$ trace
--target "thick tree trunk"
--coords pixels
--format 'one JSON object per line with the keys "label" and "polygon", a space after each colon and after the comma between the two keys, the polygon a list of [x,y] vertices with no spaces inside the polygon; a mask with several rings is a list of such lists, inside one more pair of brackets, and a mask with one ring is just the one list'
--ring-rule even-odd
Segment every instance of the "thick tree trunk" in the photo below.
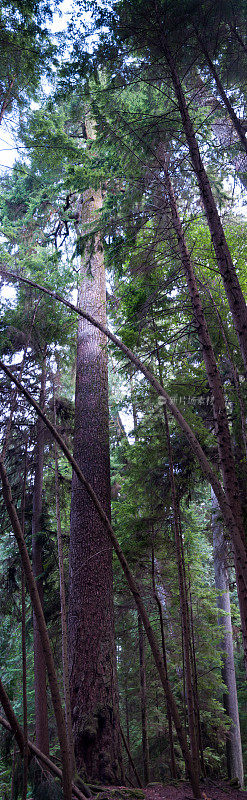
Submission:
{"label": "thick tree trunk", "polygon": [[[70,557],[69,574],[69,611],[68,615],[71,699],[76,761],[78,770],[84,770],[90,782],[115,783],[118,779],[121,748],[119,723],[114,632],[112,557],[112,546],[103,523],[86,491],[74,472],[72,482]],[[106,341],[105,336],[81,318],[78,328],[75,409],[75,424],[74,455],[79,465],[94,488],[106,514],[110,519],[110,478],[108,416],[108,379]],[[104,262],[100,237],[96,235],[92,253],[87,245],[81,271],[79,297],[79,305],[104,324],[106,319],[106,294]],[[81,209],[81,223],[84,230],[95,224],[96,213],[102,206],[101,190],[90,189],[83,194]]]}
{"label": "thick tree trunk", "polygon": [[223,697],[224,706],[227,714],[232,721],[230,732],[226,742],[228,774],[230,778],[238,778],[242,787],[243,785],[243,762],[238,707],[233,647],[228,572],[227,567],[224,537],[219,506],[216,497],[212,491],[212,521],[215,582],[217,593],[217,601],[219,612],[219,623],[222,627],[222,649],[224,652],[224,661],[222,671],[222,677],[227,690]]}
{"label": "thick tree trunk", "polygon": [[[58,301],[78,314],[81,318],[86,320],[94,327],[101,332],[113,342],[146,378],[148,382],[159,396],[163,398],[167,406],[180,427],[183,431],[191,448],[197,459],[206,478],[212,487],[216,495],[227,527],[231,536],[236,539],[239,555],[245,563],[246,557],[246,548],[244,542],[239,539],[239,531],[227,497],[208,459],[193,431],[181,413],[164,388],[140,359],[113,333],[105,325],[83,310],[77,307],[57,293],[28,279],[9,272],[1,267],[0,271],[6,276],[19,280],[38,289]],[[42,416],[42,412],[31,395],[4,363],[0,359],[0,368],[17,387],[40,416]],[[45,423],[58,443],[75,470],[76,466],[70,453],[64,442],[47,418],[43,417]],[[244,582],[247,589],[247,576]],[[81,475],[82,483],[86,483]],[[91,493],[88,486],[89,495]]]}
{"label": "thick tree trunk", "polygon": [[[33,573],[36,581],[42,607],[43,609],[43,586],[42,575],[43,571],[42,556],[41,520],[42,508],[43,469],[44,455],[44,426],[43,422],[39,417],[37,424],[36,457],[35,473],[33,495],[32,539],[32,557]],[[36,741],[37,747],[44,752],[45,755],[49,756],[49,736],[46,685],[46,666],[40,634],[35,612],[33,612],[34,663],[35,707]],[[45,397],[46,371],[46,360],[44,356],[42,367],[40,395],[40,407],[44,409]]]}
{"label": "thick tree trunk", "polygon": [[[186,738],[164,666],[157,640],[151,625],[137,584],[111,525],[103,509],[93,488],[82,472],[61,436],[28,391],[13,375],[7,366],[0,360],[0,366],[3,371],[16,385],[46,425],[61,448],[72,467],[80,483],[85,489],[99,515],[108,534],[124,573],[142,620],[169,707],[182,751],[195,798],[201,798],[201,793],[198,779],[194,772]],[[43,614],[36,585],[34,581],[28,556],[18,518],[13,503],[11,492],[3,462],[0,455],[0,471],[3,488],[3,496],[18,544],[33,605],[39,616],[42,639],[46,659],[46,663],[51,690],[60,743],[64,759],[64,777],[66,780],[68,764],[67,736],[64,740],[64,722],[52,656]],[[143,366],[143,373],[149,375],[150,384],[159,387],[159,393],[168,399],[171,407],[175,408],[168,395],[147,369]],[[212,482],[215,486],[224,509],[225,503],[222,496],[223,494],[218,481],[212,473]],[[131,358],[135,364],[135,358],[133,353]],[[191,431],[190,435],[194,441],[194,436]],[[184,426],[190,430],[184,420]],[[180,417],[180,413],[177,409],[176,414]],[[196,449],[201,447],[197,442]],[[203,453],[202,457],[203,463],[205,458]],[[234,517],[232,521],[234,526]]]}
{"label": "thick tree trunk", "polygon": [[149,783],[150,777],[150,769],[149,750],[148,735],[147,712],[147,701],[146,678],[145,655],[145,647],[142,623],[139,613],[138,615],[138,631],[139,653],[140,675],[140,690],[141,710],[142,732],[142,743],[143,761],[144,783],[145,784]]}

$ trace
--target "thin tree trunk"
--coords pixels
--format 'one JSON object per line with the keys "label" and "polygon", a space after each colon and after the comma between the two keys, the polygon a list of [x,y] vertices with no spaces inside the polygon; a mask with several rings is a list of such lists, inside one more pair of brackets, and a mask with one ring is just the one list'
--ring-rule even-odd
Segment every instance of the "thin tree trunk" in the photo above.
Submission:
{"label": "thin tree trunk", "polygon": [[[227,527],[232,538],[234,538],[240,559],[246,560],[246,550],[245,545],[239,538],[239,530],[227,498],[215,473],[192,429],[164,388],[152,373],[134,353],[114,334],[103,324],[89,314],[63,298],[59,294],[28,279],[9,272],[1,266],[1,271],[4,275],[21,281],[38,289],[61,303],[89,322],[94,327],[99,330],[112,341],[146,378],[157,394],[162,397],[174,418],[183,431],[192,450],[206,478],[212,487],[217,498]],[[0,360],[0,367],[35,409],[40,416],[41,410],[28,391],[13,374],[9,368]],[[47,418],[43,417],[44,421],[72,465],[72,457],[68,449]],[[247,590],[247,579],[244,575],[244,583]]]}
{"label": "thin tree trunk", "polygon": [[147,700],[146,679],[145,656],[145,648],[143,630],[140,614],[138,612],[138,632],[139,654],[140,678],[140,688],[141,710],[142,732],[142,743],[143,761],[144,783],[145,785],[149,783],[150,779],[150,767],[149,752],[148,735],[147,712]]}
{"label": "thin tree trunk", "polygon": [[[23,730],[24,738],[23,761],[23,777],[22,800],[26,800],[27,796],[28,772],[28,727],[27,704],[27,672],[26,649],[26,619],[25,596],[25,576],[23,566],[21,563],[21,608],[22,630],[22,677],[23,699]],[[23,539],[25,535],[25,516],[26,494],[27,461],[27,444],[26,442],[25,455],[25,462],[23,482],[22,502],[21,515],[21,519]]]}
{"label": "thin tree trunk", "polygon": [[142,788],[142,784],[138,773],[131,755],[129,744],[127,741],[123,731],[120,726],[120,732],[123,742],[125,748],[128,756],[129,761],[131,765],[139,787]]}
{"label": "thin tree trunk", "polygon": [[240,121],[237,116],[227,96],[223,86],[216,68],[211,59],[205,43],[197,28],[194,26],[197,38],[200,45],[203,53],[205,57],[206,62],[215,81],[218,91],[223,102],[227,110],[234,127],[236,133],[247,155],[247,140]]}
{"label": "thin tree trunk", "polygon": [[245,43],[234,25],[230,23],[227,23],[231,32],[234,35],[241,46],[246,54],[247,54],[247,47]]}
{"label": "thin tree trunk", "polygon": [[232,722],[228,738],[226,744],[229,778],[238,778],[242,788],[244,778],[240,728],[234,659],[229,588],[229,580],[226,559],[224,536],[220,514],[220,510],[214,493],[212,491],[212,522],[215,577],[215,582],[217,593],[217,601],[219,612],[219,623],[222,628],[222,649],[224,652],[224,661],[222,671],[222,677],[227,690],[223,697],[224,705],[227,714],[230,718]]}
{"label": "thin tree trunk", "polygon": [[203,290],[205,288],[210,298],[218,319],[220,328],[228,357],[231,370],[232,376],[233,381],[238,399],[240,412],[243,444],[243,448],[245,452],[245,456],[247,460],[247,448],[246,425],[246,418],[245,405],[243,395],[241,389],[238,370],[233,361],[227,336],[225,330],[221,315],[214,300],[212,293],[208,285],[199,281],[197,282],[202,285]]}
{"label": "thin tree trunk", "polygon": [[[60,591],[61,619],[62,641],[62,653],[63,675],[64,694],[65,706],[65,714],[67,733],[68,743],[70,754],[72,781],[76,773],[76,769],[73,738],[70,696],[69,675],[68,639],[67,628],[66,601],[64,571],[63,550],[60,511],[59,488],[58,466],[57,445],[54,441],[55,471],[55,486],[56,508],[57,532],[58,555],[59,567]],[[54,392],[54,421],[56,425],[55,400],[55,389]]]}
{"label": "thin tree trunk", "polygon": [[[158,609],[160,624],[164,668],[168,678],[167,661],[164,628],[163,616],[162,609],[162,605],[156,589],[155,581],[154,558],[154,549],[152,546],[152,578],[154,599],[155,599]],[[169,742],[170,755],[171,765],[171,776],[173,779],[177,779],[177,774],[175,756],[173,734],[172,723],[172,719],[170,709],[168,704],[166,701],[166,708],[168,724]],[[186,718],[185,720],[185,727],[186,725]]]}
{"label": "thin tree trunk", "polygon": [[208,222],[220,274],[221,274],[239,342],[244,364],[247,369],[247,309],[245,301],[233,263],[222,225],[206,171],[203,164],[183,90],[172,55],[163,36],[163,51],[169,68],[185,134],[188,145],[193,168],[196,175],[201,196]]}
{"label": "thin tree trunk", "polygon": [[[192,761],[178,711],[164,667],[163,661],[155,635],[151,625],[137,584],[111,525],[91,485],[87,480],[60,435],[27,390],[18,381],[4,364],[0,362],[1,368],[14,382],[23,393],[45,423],[64,453],[81,483],[85,488],[103,522],[122,568],[139,612],[144,626],[156,666],[170,710],[190,779],[194,797],[201,798],[201,793],[198,778],[194,773]],[[0,456],[0,471],[3,488],[3,494],[6,506],[18,544],[23,563],[33,605],[39,620],[49,679],[57,724],[59,739],[61,748],[64,753],[64,762],[65,778],[67,778],[69,758],[67,747],[66,729],[62,712],[61,705],[53,659],[43,613],[41,606],[28,555],[19,522],[13,502],[10,488],[3,462]],[[69,797],[66,793],[64,800]]]}
{"label": "thin tree trunk", "polygon": [[181,621],[183,634],[184,661],[187,701],[189,734],[194,772],[199,775],[199,763],[198,742],[196,734],[196,717],[194,703],[192,675],[190,653],[191,649],[190,642],[190,630],[188,604],[183,561],[183,544],[179,526],[177,501],[173,465],[173,461],[168,420],[166,409],[164,406],[164,414],[168,454],[170,483],[171,489],[175,542],[177,566],[178,572],[179,592],[181,615]]}
{"label": "thin tree trunk", "polygon": [[[126,741],[128,746],[128,750],[130,753],[130,740],[129,719],[129,714],[128,697],[128,693],[127,684],[126,682],[125,689],[125,709],[126,729]],[[129,778],[130,776],[131,768],[132,764],[128,756],[129,764]]]}
{"label": "thin tree trunk", "polygon": [[[15,411],[18,393],[17,389],[15,389],[12,397],[10,403],[10,412],[7,421],[3,439],[2,452],[2,457],[4,460],[9,440],[14,411]],[[21,380],[25,364],[27,352],[30,343],[32,330],[34,323],[40,299],[36,303],[33,314],[30,327],[25,345],[22,361],[18,376],[18,379]]]}
{"label": "thin tree trunk", "polygon": [[14,800],[15,788],[15,776],[16,756],[16,743],[14,742],[13,754],[12,761],[11,783],[11,787],[10,800]]}
{"label": "thin tree trunk", "polygon": [[[70,544],[68,629],[69,643],[71,700],[77,769],[85,772],[90,783],[116,784],[120,775],[121,753],[116,665],[113,599],[112,546],[105,528],[84,488],[74,471],[72,482]],[[75,409],[74,453],[76,461],[96,491],[103,509],[110,520],[110,487],[108,384],[108,368],[105,336],[81,318],[78,325]],[[87,245],[81,268],[79,295],[79,305],[95,316],[98,321],[106,324],[106,292],[103,248],[98,233],[91,248]],[[95,226],[102,206],[101,190],[90,189],[84,192],[79,206],[80,226],[85,233]]]}
{"label": "thin tree trunk", "polygon": [[240,495],[236,472],[223,390],[222,384],[199,293],[192,264],[185,239],[180,218],[178,212],[174,193],[170,178],[165,166],[168,196],[173,226],[176,233],[181,260],[185,274],[199,340],[202,348],[204,362],[212,397],[215,431],[217,438],[220,462],[225,491],[238,528],[238,535],[233,537],[234,552],[239,602],[241,618],[246,670],[247,671],[247,553],[244,559],[239,554],[239,543],[245,544],[245,536]]}
{"label": "thin tree trunk", "polygon": [[[47,757],[38,749],[32,741],[28,740],[29,756],[34,756],[43,764],[47,767],[51,774],[57,777],[62,781],[62,771]],[[13,712],[12,711],[15,722],[12,724],[0,715],[0,723],[6,730],[11,731],[16,739],[16,730],[19,726],[19,736],[17,741],[21,755],[23,755],[24,747],[24,737],[23,732],[18,723]],[[83,794],[78,788],[78,787],[72,784],[73,794],[79,800],[87,800],[85,799],[93,796],[86,786]],[[1,697],[1,691],[2,687],[0,681],[0,699]],[[2,702],[1,698],[0,702]]]}
{"label": "thin tree trunk", "polygon": [[[190,625],[185,568],[182,534],[178,506],[173,464],[173,457],[171,445],[168,418],[165,406],[163,407],[168,455],[169,473],[173,515],[173,526],[178,574],[179,595],[181,614],[181,622],[183,638],[183,646],[185,677],[187,698],[188,722],[191,751],[194,769],[199,777],[199,761],[198,740],[196,734],[196,715],[194,703],[191,656],[191,644]],[[163,386],[162,372],[159,349],[154,318],[153,323],[159,372],[160,382]]]}
{"label": "thin tree trunk", "polygon": [[190,573],[189,566],[188,564],[189,582],[188,588],[189,592],[190,616],[191,635],[192,657],[193,686],[194,693],[196,714],[197,720],[198,738],[200,753],[201,765],[202,773],[205,778],[206,775],[206,770],[204,758],[202,735],[201,719],[200,710],[198,687],[197,667],[196,660],[195,640],[194,631],[194,625],[193,612],[192,599],[190,579]]}
{"label": "thin tree trunk", "polygon": [[[71,800],[72,794],[71,786],[70,763],[65,723],[56,674],[53,656],[41,603],[35,579],[33,574],[29,557],[22,530],[13,501],[11,490],[2,458],[0,457],[0,472],[3,489],[3,497],[19,550],[31,599],[32,604],[36,617],[43,648],[48,676],[57,728],[58,736],[61,750],[64,800]],[[12,711],[9,707],[8,698],[5,697],[6,709],[3,702],[4,692],[2,694],[0,685],[0,700],[11,725],[11,715]],[[12,726],[14,731],[16,724],[16,720],[12,718]],[[23,747],[23,737],[19,745]]]}
{"label": "thin tree trunk", "polygon": [[[43,473],[44,453],[44,425],[40,417],[37,423],[36,456],[33,496],[32,539],[32,557],[33,573],[36,581],[42,608],[44,604],[43,590],[42,535],[42,524],[41,520],[42,510]],[[43,751],[45,755],[49,756],[49,740],[48,717],[46,685],[46,668],[44,654],[38,625],[35,613],[33,610],[34,665],[35,707],[36,743],[38,748]],[[42,364],[41,382],[39,406],[44,410],[45,400],[46,370],[46,358],[44,354]]]}

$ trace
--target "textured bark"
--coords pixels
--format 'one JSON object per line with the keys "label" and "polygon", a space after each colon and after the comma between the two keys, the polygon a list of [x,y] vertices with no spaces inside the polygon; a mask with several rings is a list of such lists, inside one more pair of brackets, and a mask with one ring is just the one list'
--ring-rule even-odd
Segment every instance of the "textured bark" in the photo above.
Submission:
{"label": "textured bark", "polygon": [[[59,294],[37,284],[29,279],[21,279],[25,284],[34,286],[72,310],[109,338],[138,369],[142,373],[158,395],[163,399],[177,423],[183,431],[192,450],[196,457],[204,475],[212,487],[217,498],[227,527],[231,536],[235,538],[239,555],[245,562],[246,556],[245,542],[239,541],[239,531],[229,503],[216,474],[206,456],[195,434],[178,408],[153,374],[135,354],[113,333],[103,324],[95,319],[94,317],[63,298]],[[59,433],[44,414],[28,390],[18,380],[7,366],[0,359],[0,368],[17,387],[20,392],[25,396],[29,403],[43,420],[64,453],[87,490],[101,515],[97,498],[91,487],[81,471],[77,469],[77,464]],[[20,277],[4,270],[5,275],[20,280]],[[247,578],[244,583],[247,589]]]}
{"label": "textured bark", "polygon": [[[59,445],[72,467],[80,482],[84,486],[96,509],[109,535],[109,539],[112,544],[127,581],[143,623],[157,670],[161,681],[177,734],[186,765],[188,775],[190,779],[194,797],[201,798],[200,784],[194,774],[192,761],[179,715],[178,710],[164,666],[162,655],[143,602],[140,591],[111,525],[93,488],[88,481],[57,430],[40,408],[29,392],[13,375],[7,366],[0,360],[0,367],[3,371],[15,384],[44,422]],[[60,736],[59,719],[62,725],[60,714],[59,698],[56,693],[58,688],[54,684],[55,676],[52,671],[51,664],[52,655],[48,646],[47,633],[37,590],[32,574],[27,552],[17,516],[13,504],[11,493],[3,463],[0,456],[0,472],[3,485],[3,492],[6,505],[18,543],[33,604],[35,609],[39,609],[40,627],[42,634],[44,651],[46,655],[46,662],[61,746],[65,744]],[[167,394],[148,370],[150,384],[159,387],[159,394],[168,398]],[[214,477],[213,481],[224,508],[225,506],[219,481]],[[142,367],[144,374],[146,373],[146,368]],[[98,323],[94,326],[104,327]],[[136,358],[133,354],[131,360]]]}
{"label": "textured bark", "polygon": [[229,778],[238,778],[242,787],[244,778],[241,740],[238,707],[234,659],[229,588],[229,580],[227,567],[226,552],[220,512],[217,500],[212,491],[212,521],[215,582],[217,593],[217,601],[219,612],[219,623],[222,627],[222,649],[224,652],[224,661],[222,671],[222,675],[227,691],[223,697],[224,706],[227,714],[232,721],[230,732],[226,742],[227,762]]}
{"label": "textured bark", "polygon": [[185,97],[172,55],[163,36],[163,50],[170,72],[181,118],[189,149],[193,169],[196,175],[201,197],[205,210],[211,235],[220,274],[221,274],[239,342],[244,364],[247,369],[247,309],[245,301],[233,263],[217,208],[206,171],[203,164],[193,126],[189,113]]}
{"label": "textured bark", "polygon": [[[0,271],[6,276],[25,283],[38,289],[61,303],[89,322],[92,326],[99,330],[115,344],[138,370],[142,373],[158,395],[162,397],[174,418],[184,433],[191,448],[195,455],[206,478],[212,487],[217,498],[226,524],[232,537],[236,541],[239,557],[246,561],[246,550],[245,543],[239,540],[239,531],[233,514],[227,498],[216,475],[192,429],[164,388],[152,373],[136,355],[104,324],[85,311],[77,307],[57,293],[26,278],[21,277],[1,267]],[[38,415],[42,417],[41,410],[28,391],[15,377],[5,364],[0,359],[0,367],[35,409]],[[73,459],[68,449],[56,430],[47,419],[43,415],[43,419],[73,467]],[[247,578],[244,583],[247,589]],[[85,485],[87,483],[83,478]]]}
{"label": "textured bark", "polygon": [[[44,453],[44,426],[43,421],[39,418],[37,422],[36,457],[33,496],[32,539],[32,559],[33,573],[37,582],[37,586],[42,607],[43,609],[43,586],[42,575],[43,571],[42,556],[41,520],[42,508],[43,471]],[[44,754],[49,755],[49,741],[48,718],[46,686],[46,668],[44,654],[38,625],[35,613],[33,610],[34,665],[35,707],[36,743],[38,748],[44,752]],[[42,409],[44,408],[45,398],[46,370],[46,360],[44,356],[42,366],[40,397],[39,403]]]}
{"label": "textured bark", "polygon": [[[85,771],[89,782],[116,783],[119,775],[119,763],[121,750],[118,705],[114,632],[112,546],[105,527],[87,493],[74,472],[72,481],[68,625],[69,643],[71,700],[76,762],[78,770]],[[75,459],[96,492],[105,512],[110,520],[110,483],[107,356],[105,336],[81,318],[78,327],[76,380],[74,453]],[[95,316],[97,320],[106,324],[106,294],[104,262],[100,237],[96,235],[92,249],[87,246],[81,269],[79,296],[79,305]],[[97,212],[102,206],[101,190],[90,189],[84,192],[80,209],[81,225],[84,231],[94,224]]]}
{"label": "textured bark", "polygon": [[139,654],[140,676],[140,688],[141,710],[142,732],[142,742],[143,762],[144,782],[145,784],[149,783],[150,777],[150,767],[149,750],[148,735],[147,712],[147,701],[146,678],[145,655],[145,647],[142,623],[139,613],[138,616],[138,632]]}

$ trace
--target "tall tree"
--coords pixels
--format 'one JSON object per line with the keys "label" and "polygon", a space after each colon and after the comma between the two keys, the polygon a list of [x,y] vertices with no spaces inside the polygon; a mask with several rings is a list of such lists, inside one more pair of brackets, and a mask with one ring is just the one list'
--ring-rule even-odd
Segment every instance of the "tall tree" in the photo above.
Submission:
{"label": "tall tree", "polygon": [[[44,426],[41,419],[37,423],[36,454],[33,499],[32,538],[32,556],[33,572],[37,582],[37,586],[42,607],[44,606],[43,587],[42,526],[42,504],[43,482],[44,446]],[[36,742],[37,746],[47,757],[49,754],[49,742],[48,717],[46,687],[46,668],[42,642],[40,635],[37,618],[34,611],[33,616],[34,652],[34,673],[35,695]],[[40,396],[39,401],[42,408],[44,409],[45,399],[46,375],[46,356],[44,353],[42,361]]]}
{"label": "tall tree", "polygon": [[[77,768],[85,772],[89,781],[116,782],[119,774],[120,742],[114,632],[112,558],[112,548],[106,531],[91,501],[75,474],[73,474],[71,504],[68,631],[69,635],[71,701]],[[110,481],[107,356],[105,335],[80,318],[78,327],[75,408],[74,455],[79,465],[94,488],[107,515],[110,519]],[[99,322],[106,323],[106,289],[103,250],[100,235],[95,233],[91,247],[87,245],[81,265],[79,296],[79,305],[89,313],[95,315]],[[102,190],[89,188],[81,197],[79,213],[80,226],[84,234],[94,227],[102,204]]]}
{"label": "tall tree", "polygon": [[239,717],[234,658],[229,587],[229,580],[224,536],[218,503],[212,491],[212,521],[213,543],[215,578],[215,584],[217,592],[217,600],[219,611],[219,623],[222,628],[222,643],[223,657],[222,676],[226,689],[223,699],[226,712],[230,718],[231,722],[231,727],[226,741],[227,763],[228,773],[230,778],[237,777],[242,787],[244,779],[242,750]]}

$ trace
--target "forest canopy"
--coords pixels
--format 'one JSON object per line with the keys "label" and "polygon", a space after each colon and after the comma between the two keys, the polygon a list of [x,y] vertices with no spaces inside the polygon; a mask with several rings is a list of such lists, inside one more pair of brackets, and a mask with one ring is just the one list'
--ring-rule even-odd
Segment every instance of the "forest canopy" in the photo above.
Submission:
{"label": "forest canopy", "polygon": [[0,251],[1,517],[0,558],[0,787],[3,800],[98,798],[113,800],[181,798],[212,798],[212,784],[219,800],[242,797],[247,771],[246,684],[247,662],[247,443],[246,420],[247,317],[247,230],[246,207],[247,167],[247,10],[245,1],[149,0],[65,3],[5,1],[0,9],[0,120],[3,148],[14,140],[16,156],[10,166],[1,168]]}

